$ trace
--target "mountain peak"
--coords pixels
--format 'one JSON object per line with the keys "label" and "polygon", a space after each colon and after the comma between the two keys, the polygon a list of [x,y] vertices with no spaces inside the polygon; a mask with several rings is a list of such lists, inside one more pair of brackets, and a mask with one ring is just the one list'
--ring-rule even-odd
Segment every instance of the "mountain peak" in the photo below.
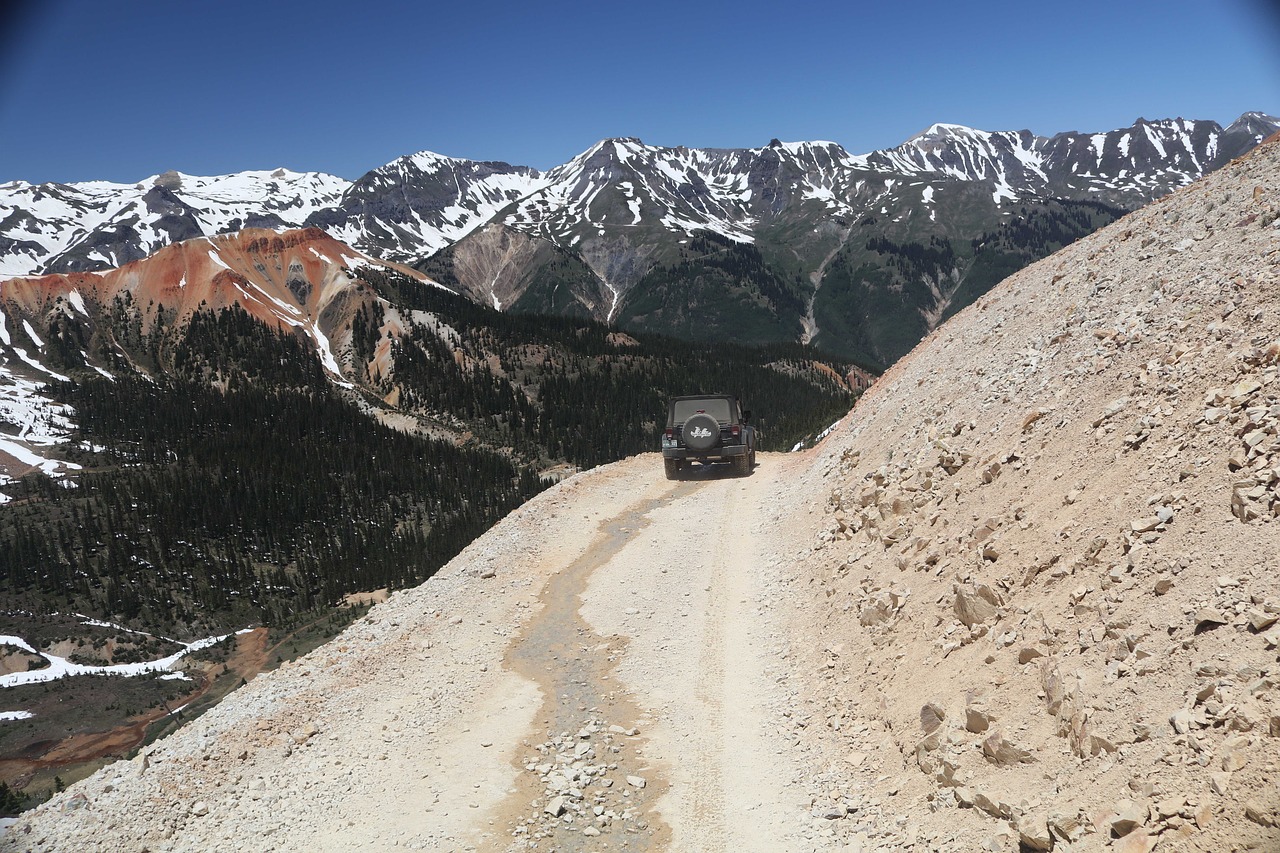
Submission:
{"label": "mountain peak", "polygon": [[816,151],[816,150],[827,151],[834,149],[844,150],[840,144],[832,141],[822,140],[810,140],[794,142],[784,142],[775,138],[763,149],[758,150],[776,149],[785,151],[794,154]]}
{"label": "mountain peak", "polygon": [[588,161],[601,156],[617,156],[624,159],[630,155],[648,150],[653,150],[637,137],[609,137],[601,140],[581,154],[576,160]]}
{"label": "mountain peak", "polygon": [[1275,132],[1280,125],[1280,117],[1273,116],[1259,111],[1252,111],[1244,113],[1234,122],[1226,128],[1225,133],[1247,133],[1254,136],[1259,141]]}
{"label": "mountain peak", "polygon": [[455,165],[466,161],[425,149],[396,159],[380,168],[386,169],[400,165],[411,165],[422,171],[434,171],[445,166]]}
{"label": "mountain peak", "polygon": [[981,131],[965,125],[949,123],[934,123],[924,130],[910,138],[907,142],[909,143],[925,139],[967,137],[984,137],[990,134],[985,131]]}

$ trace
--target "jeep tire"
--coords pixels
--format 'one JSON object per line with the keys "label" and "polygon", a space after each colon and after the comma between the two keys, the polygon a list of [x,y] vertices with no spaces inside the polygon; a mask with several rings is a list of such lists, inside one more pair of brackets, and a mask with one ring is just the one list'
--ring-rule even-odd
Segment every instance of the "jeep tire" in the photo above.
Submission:
{"label": "jeep tire", "polygon": [[679,479],[683,464],[681,459],[664,459],[664,467],[666,479],[671,480]]}

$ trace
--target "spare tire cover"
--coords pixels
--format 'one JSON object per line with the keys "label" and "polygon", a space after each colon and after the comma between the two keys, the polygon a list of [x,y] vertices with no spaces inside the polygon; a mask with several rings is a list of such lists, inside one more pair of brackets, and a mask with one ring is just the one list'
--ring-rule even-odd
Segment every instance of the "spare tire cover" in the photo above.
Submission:
{"label": "spare tire cover", "polygon": [[687,419],[683,427],[682,434],[686,448],[697,451],[705,451],[714,447],[719,443],[720,435],[720,427],[716,419],[709,414],[699,413]]}

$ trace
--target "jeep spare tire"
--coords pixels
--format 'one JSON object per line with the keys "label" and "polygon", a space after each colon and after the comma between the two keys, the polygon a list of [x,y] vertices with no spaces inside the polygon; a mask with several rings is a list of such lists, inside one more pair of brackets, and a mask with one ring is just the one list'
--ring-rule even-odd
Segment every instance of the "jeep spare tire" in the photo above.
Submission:
{"label": "jeep spare tire", "polygon": [[686,447],[695,451],[706,451],[718,445],[720,437],[720,427],[718,421],[710,415],[705,413],[700,413],[694,415],[686,420],[683,427],[682,436]]}

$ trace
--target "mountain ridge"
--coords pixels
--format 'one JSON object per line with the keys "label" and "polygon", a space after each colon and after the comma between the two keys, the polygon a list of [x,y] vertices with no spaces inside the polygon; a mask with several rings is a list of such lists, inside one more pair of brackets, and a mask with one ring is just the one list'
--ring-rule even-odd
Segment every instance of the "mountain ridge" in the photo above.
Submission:
{"label": "mountain ridge", "polygon": [[[400,157],[352,181],[318,172],[300,173],[285,169],[247,171],[206,178],[172,171],[150,176],[132,184],[97,181],[33,184],[18,179],[0,186],[0,233],[5,241],[0,256],[9,260],[0,273],[26,275],[46,271],[65,271],[48,266],[68,264],[66,241],[38,256],[14,247],[37,239],[37,232],[27,232],[25,242],[20,227],[40,200],[64,194],[68,210],[49,213],[51,219],[66,220],[80,208],[86,224],[75,223],[80,236],[128,214],[123,203],[108,209],[88,203],[117,195],[133,204],[153,189],[184,193],[195,200],[245,205],[260,204],[264,215],[276,214],[284,225],[298,226],[319,213],[319,226],[341,230],[345,219],[377,216],[361,209],[359,215],[341,209],[348,200],[357,207],[366,201],[372,186],[408,185],[446,173],[452,178],[467,170],[480,175],[480,181],[493,175],[514,175],[527,182],[526,187],[512,186],[522,196],[537,192],[540,181],[562,178],[609,146],[626,145],[635,150],[703,153],[712,162],[725,156],[760,155],[771,149],[792,153],[821,149],[853,166],[883,166],[909,173],[946,171],[942,163],[926,161],[920,142],[933,135],[1018,139],[1025,148],[1060,146],[1063,140],[1094,139],[1139,128],[1218,135],[1228,140],[1209,169],[1244,151],[1249,138],[1254,144],[1280,127],[1280,120],[1257,111],[1245,113],[1225,129],[1213,121],[1170,119],[1149,121],[1140,117],[1131,128],[1099,133],[1065,132],[1042,138],[1026,130],[989,132],[956,124],[936,123],[895,148],[853,155],[837,143],[824,141],[778,142],[755,148],[664,148],[645,145],[635,137],[605,138],[564,164],[545,171],[494,161],[475,161],[424,150]],[[416,257],[431,253],[451,239],[442,233],[416,235],[421,242],[411,254]],[[237,230],[233,213],[223,208],[203,223],[217,231]],[[359,248],[366,247],[349,239],[354,232],[371,241],[377,238],[366,229],[333,234]],[[112,266],[122,258],[88,257],[86,252],[80,262]],[[290,193],[295,186],[308,189],[315,202],[306,206],[303,195]],[[972,179],[984,175],[980,169],[960,173]],[[409,211],[415,209],[411,199],[405,199]],[[11,220],[16,212],[23,221]],[[511,193],[499,190],[511,200]]]}
{"label": "mountain ridge", "polygon": [[[1066,132],[1043,138],[1025,130],[992,132],[936,123],[897,147],[855,156],[832,142],[771,143],[757,148],[652,147],[631,136],[601,140],[568,162],[544,171],[494,161],[480,162],[422,152],[401,157],[353,181],[278,171],[200,180],[170,172],[120,191],[121,185],[8,185],[0,190],[0,270],[61,271],[101,269],[142,256],[169,242],[257,223],[273,227],[318,227],[372,257],[409,264],[480,302],[508,310],[588,317],[635,331],[668,332],[709,340],[802,341],[871,365],[887,366],[942,321],[1016,268],[1212,170],[1280,128],[1280,119],[1252,111],[1224,128],[1212,121],[1161,119],[1101,133]],[[700,253],[690,247],[702,234],[713,239]]]}
{"label": "mountain ridge", "polygon": [[244,227],[300,226],[314,210],[338,199],[351,182],[323,173],[300,173],[281,168],[269,171],[249,171],[211,177],[191,176],[171,170],[129,185],[102,181],[37,185],[16,181],[0,186],[0,274],[28,275],[33,273],[106,269],[139,259],[176,240],[239,230]]}

